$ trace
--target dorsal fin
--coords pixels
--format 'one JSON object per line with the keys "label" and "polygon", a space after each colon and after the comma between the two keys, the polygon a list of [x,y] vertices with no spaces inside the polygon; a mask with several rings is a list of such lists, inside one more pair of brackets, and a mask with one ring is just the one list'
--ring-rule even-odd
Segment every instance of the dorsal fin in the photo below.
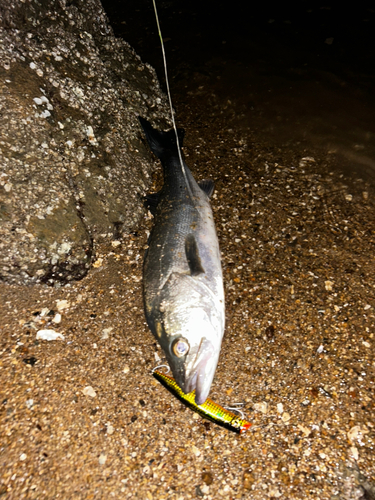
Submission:
{"label": "dorsal fin", "polygon": [[186,236],[185,243],[185,251],[191,275],[192,276],[196,276],[205,273],[205,271],[202,265],[200,257],[199,252],[198,246],[194,234],[190,234]]}
{"label": "dorsal fin", "polygon": [[198,184],[201,189],[209,198],[212,196],[214,189],[215,186],[214,181],[206,179],[201,181]]}

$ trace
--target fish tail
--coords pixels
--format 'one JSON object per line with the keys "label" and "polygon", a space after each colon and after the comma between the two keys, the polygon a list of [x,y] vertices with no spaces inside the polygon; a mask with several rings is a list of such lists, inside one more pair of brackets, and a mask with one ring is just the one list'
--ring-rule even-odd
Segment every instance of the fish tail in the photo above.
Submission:
{"label": "fish tail", "polygon": [[[155,155],[161,160],[166,154],[174,153],[178,153],[175,131],[172,129],[166,132],[155,130],[152,126],[148,121],[143,118],[139,116],[138,118],[146,136],[150,148]],[[182,129],[177,129],[179,142],[180,147],[182,147],[185,131]]]}

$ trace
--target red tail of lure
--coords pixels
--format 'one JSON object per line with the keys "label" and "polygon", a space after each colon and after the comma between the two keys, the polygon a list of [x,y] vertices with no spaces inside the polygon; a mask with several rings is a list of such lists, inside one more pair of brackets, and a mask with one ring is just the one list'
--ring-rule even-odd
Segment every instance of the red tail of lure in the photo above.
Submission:
{"label": "red tail of lure", "polygon": [[199,414],[203,417],[231,431],[241,434],[248,430],[252,424],[241,418],[237,415],[217,404],[208,398],[202,405],[197,405],[195,402],[195,391],[185,394],[177,384],[173,378],[159,371],[155,370],[152,375],[176,397],[191,409]]}

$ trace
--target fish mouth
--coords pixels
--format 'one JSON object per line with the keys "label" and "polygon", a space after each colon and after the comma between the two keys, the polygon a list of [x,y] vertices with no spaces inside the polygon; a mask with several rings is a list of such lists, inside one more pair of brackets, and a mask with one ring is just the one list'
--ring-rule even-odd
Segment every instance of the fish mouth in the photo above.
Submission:
{"label": "fish mouth", "polygon": [[195,403],[199,405],[203,404],[207,399],[211,386],[215,372],[218,357],[213,344],[210,340],[203,338],[201,342],[196,356],[192,364],[192,367],[187,369],[185,373],[185,380],[181,387],[185,393],[189,393],[195,390]]}

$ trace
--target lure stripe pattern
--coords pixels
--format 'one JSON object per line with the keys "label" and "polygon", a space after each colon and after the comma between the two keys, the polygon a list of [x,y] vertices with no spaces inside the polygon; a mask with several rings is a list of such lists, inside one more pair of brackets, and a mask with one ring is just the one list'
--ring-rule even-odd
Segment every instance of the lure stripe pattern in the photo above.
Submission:
{"label": "lure stripe pattern", "polygon": [[152,375],[176,397],[191,409],[199,414],[203,417],[227,429],[235,432],[241,434],[249,429],[252,424],[241,418],[237,415],[219,405],[208,398],[203,405],[197,405],[195,402],[195,390],[187,394],[185,394],[172,377],[156,370],[155,370]]}

